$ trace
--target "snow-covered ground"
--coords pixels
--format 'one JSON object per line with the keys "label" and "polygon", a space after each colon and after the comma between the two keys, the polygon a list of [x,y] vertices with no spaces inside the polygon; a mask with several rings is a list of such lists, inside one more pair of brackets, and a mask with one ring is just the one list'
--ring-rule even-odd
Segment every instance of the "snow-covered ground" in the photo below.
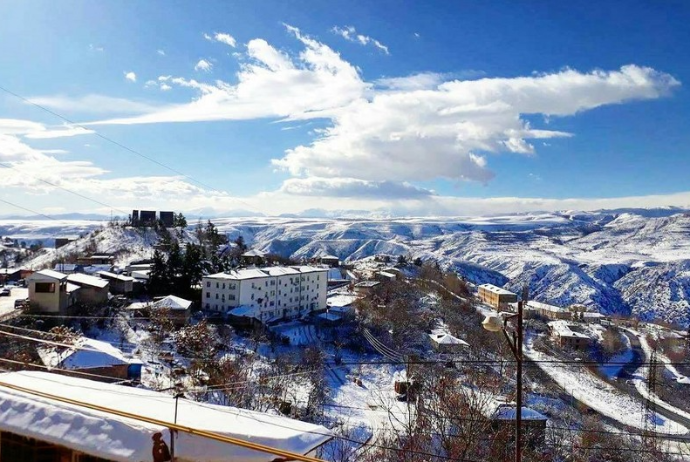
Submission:
{"label": "snow-covered ground", "polygon": [[[644,413],[644,406],[643,402],[623,393],[592,374],[585,368],[562,363],[556,358],[532,349],[531,341],[526,343],[525,354],[532,360],[562,388],[573,397],[603,415],[628,426],[644,430],[646,417]],[[688,433],[688,428],[657,413],[650,424],[654,425],[656,432],[666,434],[683,435]]]}
{"label": "snow-covered ground", "polygon": [[[213,222],[232,239],[240,235],[254,248],[297,258],[326,253],[335,255],[348,264],[380,254],[405,255],[439,262],[443,267],[456,269],[473,282],[492,282],[517,291],[526,282],[534,299],[559,305],[582,303],[608,313],[633,313],[645,319],[659,318],[690,325],[690,215],[680,210],[627,210],[619,211],[534,213],[486,217],[366,219],[254,218],[214,218]],[[44,239],[48,244],[54,236],[81,234],[105,226],[103,221],[0,220],[0,235],[29,240]],[[150,256],[150,243],[147,238],[111,233],[109,238],[96,243],[100,252],[127,249],[132,258]],[[49,255],[32,263],[36,265],[48,263],[56,255]]]}

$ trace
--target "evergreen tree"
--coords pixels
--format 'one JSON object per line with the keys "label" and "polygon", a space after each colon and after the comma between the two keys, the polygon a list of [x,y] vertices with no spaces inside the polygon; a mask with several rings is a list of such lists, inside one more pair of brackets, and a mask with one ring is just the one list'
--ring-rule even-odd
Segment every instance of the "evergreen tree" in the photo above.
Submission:
{"label": "evergreen tree", "polygon": [[247,250],[247,246],[242,235],[239,235],[234,242],[237,246],[239,250],[243,253]]}
{"label": "evergreen tree", "polygon": [[173,225],[174,227],[182,229],[186,228],[188,224],[186,218],[181,212],[174,216]]}

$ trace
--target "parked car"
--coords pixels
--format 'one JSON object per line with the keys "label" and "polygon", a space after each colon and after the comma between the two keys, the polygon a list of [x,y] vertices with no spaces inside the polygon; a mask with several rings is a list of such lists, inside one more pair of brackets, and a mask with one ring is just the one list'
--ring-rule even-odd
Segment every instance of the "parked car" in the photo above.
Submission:
{"label": "parked car", "polygon": [[4,287],[0,289],[0,296],[10,296],[11,294],[11,289],[8,287]]}

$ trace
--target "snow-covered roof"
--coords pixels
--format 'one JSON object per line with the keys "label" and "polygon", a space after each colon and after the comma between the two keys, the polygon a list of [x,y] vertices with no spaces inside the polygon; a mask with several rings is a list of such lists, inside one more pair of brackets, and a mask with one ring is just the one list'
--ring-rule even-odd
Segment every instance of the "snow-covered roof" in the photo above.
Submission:
{"label": "snow-covered roof", "polygon": [[[498,405],[493,415],[493,419],[498,420],[515,420],[517,415],[516,406],[508,404]],[[522,406],[521,409],[521,416],[522,420],[533,420],[544,421],[548,420],[548,417],[528,407]]]}
{"label": "snow-covered roof", "polygon": [[328,272],[329,268],[324,266],[325,267],[306,265],[303,265],[299,266],[292,266],[292,268],[302,273],[324,272]]}
{"label": "snow-covered roof", "polygon": [[111,279],[126,282],[134,281],[134,278],[129,276],[121,275],[105,271],[99,271],[97,274],[101,277],[107,279]]}
{"label": "snow-covered roof", "polygon": [[203,277],[205,278],[227,280],[242,280],[269,277],[266,273],[259,269],[255,268],[248,268],[246,269],[234,270],[227,272],[222,272],[209,275]]}
{"label": "snow-covered roof", "polygon": [[494,285],[486,283],[487,284],[482,284],[477,287],[482,288],[496,294],[503,295],[516,295],[516,294],[507,290]]}
{"label": "snow-covered roof", "polygon": [[568,309],[536,301],[532,300],[527,301],[527,306],[530,308],[538,309],[546,311],[555,312],[561,312],[568,311]]}
{"label": "snow-covered roof", "polygon": [[150,306],[151,302],[143,301],[136,301],[134,302],[133,302],[124,309],[129,310],[137,310],[146,308]]}
{"label": "snow-covered roof", "polygon": [[86,285],[99,288],[101,289],[105,288],[109,285],[109,281],[99,278],[83,274],[76,273],[67,276],[67,281],[71,282],[78,285]]}
{"label": "snow-covered roof", "polygon": [[589,336],[571,329],[571,324],[564,320],[550,321],[548,325],[559,337],[582,338],[589,339]]}
{"label": "snow-covered roof", "polygon": [[151,306],[154,310],[155,309],[167,308],[171,310],[186,310],[190,308],[193,302],[173,295],[169,295],[162,299],[153,303]]}
{"label": "snow-covered roof", "polygon": [[357,295],[338,294],[333,296],[329,296],[326,300],[327,307],[345,307],[350,305],[356,301],[358,297]]}
{"label": "snow-covered roof", "polygon": [[48,269],[44,269],[36,272],[29,276],[28,280],[39,280],[48,278],[49,279],[55,279],[61,281],[65,280],[67,277],[67,275],[53,270]]}
{"label": "snow-covered roof", "polygon": [[398,276],[397,275],[393,273],[384,271],[378,271],[376,274],[387,278],[394,279]]}
{"label": "snow-covered roof", "polygon": [[74,342],[75,348],[71,348],[55,347],[51,346],[38,348],[37,351],[44,365],[50,368],[59,368],[72,370],[129,364],[130,360],[124,356],[120,350],[108,343],[85,337],[83,337]]}
{"label": "snow-covered roof", "polygon": [[81,286],[67,282],[69,283],[66,283],[66,291],[67,293],[71,293],[80,289],[81,289]]}
{"label": "snow-covered roof", "polygon": [[363,281],[356,284],[355,283],[355,287],[363,287],[367,288],[374,287],[380,284],[380,282],[376,281]]}
{"label": "snow-covered roof", "polygon": [[263,268],[262,271],[266,273],[271,276],[295,275],[300,273],[295,269],[290,267],[276,266],[274,267]]}
{"label": "snow-covered roof", "polygon": [[59,263],[54,266],[54,271],[60,272],[65,271],[69,271],[73,272],[78,268],[80,268],[84,265],[80,265],[71,263]]}
{"label": "snow-covered roof", "polygon": [[134,270],[136,271],[131,271],[131,275],[136,281],[137,279],[144,280],[148,280],[151,270]]}
{"label": "snow-covered roof", "polygon": [[322,255],[319,257],[317,257],[323,260],[325,259],[328,260],[339,260],[339,257],[333,255],[327,254],[326,255]]}
{"label": "snow-covered roof", "polygon": [[469,346],[469,344],[463,340],[446,333],[440,333],[436,334],[429,334],[429,336],[434,343],[441,345],[460,345]]}
{"label": "snow-covered roof", "polygon": [[262,258],[266,255],[264,252],[254,249],[252,249],[242,254],[242,257],[262,257]]}
{"label": "snow-covered roof", "polygon": [[[6,384],[144,417],[172,423],[176,404],[173,396],[148,390],[104,383],[43,372],[21,371],[0,374],[0,430],[56,444],[94,456],[118,462],[143,461],[151,460],[152,436],[159,431],[169,446],[171,432],[164,426],[94,410],[2,386]],[[307,453],[331,438],[329,430],[324,427],[287,418],[246,410],[179,399],[177,403],[177,424],[303,454]],[[248,462],[266,462],[276,459],[273,455],[243,448],[180,431],[176,440],[176,455],[179,459],[200,462],[227,462],[240,460]]]}
{"label": "snow-covered roof", "polygon": [[0,274],[5,275],[11,275],[21,271],[21,269],[19,268],[0,268]]}

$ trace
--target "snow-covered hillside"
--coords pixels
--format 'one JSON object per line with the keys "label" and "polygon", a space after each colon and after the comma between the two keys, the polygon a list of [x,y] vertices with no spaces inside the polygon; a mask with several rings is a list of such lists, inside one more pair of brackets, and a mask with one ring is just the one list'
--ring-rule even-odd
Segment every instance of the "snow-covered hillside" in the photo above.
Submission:
{"label": "snow-covered hillside", "polygon": [[[438,261],[443,267],[455,269],[474,282],[494,282],[515,290],[525,283],[530,285],[532,298],[557,304],[582,303],[608,313],[634,314],[646,319],[657,318],[690,325],[690,214],[672,210],[628,211],[537,213],[490,217],[366,219],[248,218],[217,218],[212,221],[232,239],[241,234],[249,245],[261,250],[299,258],[323,254],[335,254],[343,260],[353,262],[376,254],[405,255]],[[0,235],[13,236],[19,230],[23,238],[55,232],[56,223],[35,221],[12,227],[0,220]],[[67,234],[101,225],[93,222],[69,222],[62,232]],[[147,247],[150,242],[138,235],[142,242],[126,243],[123,248]]]}

